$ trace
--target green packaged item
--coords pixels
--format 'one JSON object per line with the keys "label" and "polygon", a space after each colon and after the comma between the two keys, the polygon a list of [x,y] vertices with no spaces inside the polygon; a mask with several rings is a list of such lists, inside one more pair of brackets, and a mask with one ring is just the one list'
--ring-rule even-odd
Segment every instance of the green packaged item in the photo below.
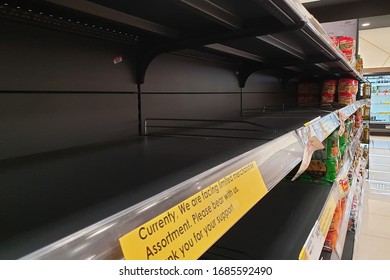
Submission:
{"label": "green packaged item", "polygon": [[339,170],[340,152],[339,137],[338,132],[336,129],[324,142],[325,149],[314,152],[310,164],[306,170],[299,178],[300,181],[311,182],[317,182],[325,184],[331,184],[336,178],[337,174]]}
{"label": "green packaged item", "polygon": [[345,123],[345,128],[344,132],[339,138],[339,145],[340,155],[342,159],[344,155],[346,150],[350,143],[350,137],[352,128],[352,124],[350,120],[346,120]]}

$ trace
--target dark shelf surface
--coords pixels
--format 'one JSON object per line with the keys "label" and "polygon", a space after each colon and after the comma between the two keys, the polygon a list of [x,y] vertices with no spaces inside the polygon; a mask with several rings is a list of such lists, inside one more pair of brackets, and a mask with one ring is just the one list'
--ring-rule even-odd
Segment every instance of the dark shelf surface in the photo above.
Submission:
{"label": "dark shelf surface", "polygon": [[241,141],[217,139],[156,137],[141,137],[132,141],[103,146],[87,147],[65,151],[49,153],[16,160],[0,162],[0,213],[1,229],[0,258],[18,258],[103,219],[188,179],[264,143],[260,141]]}
{"label": "dark shelf surface", "polygon": [[123,142],[82,147],[0,161],[0,220],[2,227],[0,234],[0,258],[19,258],[119,212],[214,167],[299,127],[312,117],[327,114],[323,111],[305,109],[301,111],[270,112],[247,119],[256,124],[271,124],[277,132],[249,132],[249,136],[258,137],[264,136],[264,140],[246,140],[230,138],[199,137],[159,137],[153,136],[139,137]]}
{"label": "dark shelf surface", "polygon": [[202,259],[256,259],[297,260],[300,252],[321,211],[331,189],[331,185],[308,184],[301,182],[282,181],[274,188],[239,221],[218,241],[202,256]]}
{"label": "dark shelf surface", "polygon": [[344,260],[352,260],[353,258],[354,249],[355,239],[355,232],[353,232],[348,230],[346,236],[344,247],[341,259]]}

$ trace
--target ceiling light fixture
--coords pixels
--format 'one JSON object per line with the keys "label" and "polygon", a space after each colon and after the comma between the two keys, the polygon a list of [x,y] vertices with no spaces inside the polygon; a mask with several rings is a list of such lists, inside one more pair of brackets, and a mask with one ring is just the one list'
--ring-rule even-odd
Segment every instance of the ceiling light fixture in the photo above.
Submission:
{"label": "ceiling light fixture", "polygon": [[362,26],[365,27],[369,26],[371,24],[369,23],[363,23]]}

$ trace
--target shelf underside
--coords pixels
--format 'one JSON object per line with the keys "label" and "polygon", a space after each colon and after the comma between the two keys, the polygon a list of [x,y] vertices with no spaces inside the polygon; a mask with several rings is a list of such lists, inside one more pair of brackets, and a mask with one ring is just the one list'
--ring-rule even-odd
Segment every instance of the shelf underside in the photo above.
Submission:
{"label": "shelf underside", "polygon": [[263,1],[249,0],[239,6],[235,0],[213,1],[174,0],[156,1],[114,1],[100,0],[90,1],[82,0],[74,3],[64,0],[55,0],[41,1],[32,0],[28,1],[16,1],[6,5],[0,4],[0,16],[6,18],[53,29],[58,29],[135,46],[143,52],[137,53],[137,58],[140,62],[139,82],[143,83],[143,75],[152,59],[162,53],[192,50],[196,54],[210,58],[211,53],[217,61],[233,64],[238,72],[243,73],[241,86],[245,84],[246,75],[259,70],[276,70],[291,78],[317,75],[321,77],[336,76],[352,76],[362,81],[362,78],[343,57],[323,36],[326,36],[315,21],[284,1]]}

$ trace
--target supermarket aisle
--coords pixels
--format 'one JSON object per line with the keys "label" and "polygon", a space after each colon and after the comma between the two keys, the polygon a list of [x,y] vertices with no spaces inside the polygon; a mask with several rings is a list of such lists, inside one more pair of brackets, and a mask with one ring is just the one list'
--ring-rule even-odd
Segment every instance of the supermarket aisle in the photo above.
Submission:
{"label": "supermarket aisle", "polygon": [[354,259],[373,260],[383,259],[390,260],[390,137],[375,136],[371,136],[370,142],[369,159],[369,183],[364,186],[363,204],[360,225],[356,234],[356,238],[354,252]]}

